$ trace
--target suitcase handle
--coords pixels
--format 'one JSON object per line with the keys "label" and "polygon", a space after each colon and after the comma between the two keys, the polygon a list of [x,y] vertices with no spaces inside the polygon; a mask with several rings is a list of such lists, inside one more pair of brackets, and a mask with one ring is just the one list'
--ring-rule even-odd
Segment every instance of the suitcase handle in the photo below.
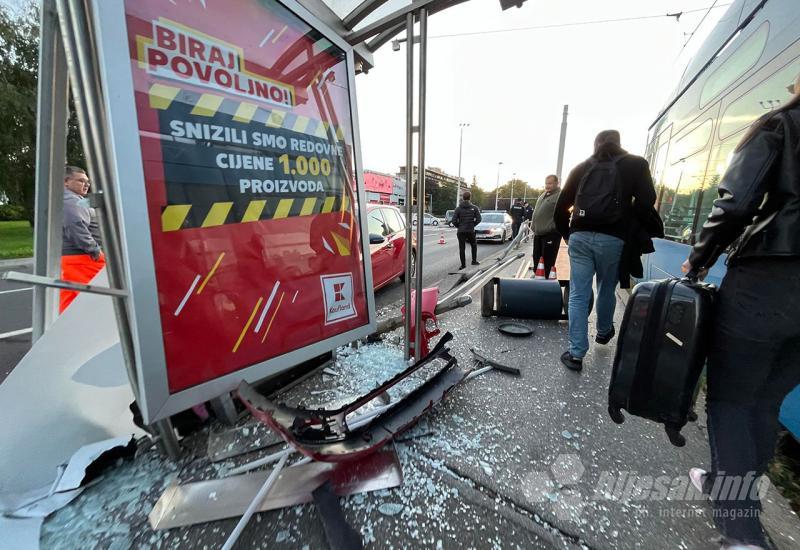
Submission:
{"label": "suitcase handle", "polygon": [[697,283],[699,279],[699,271],[695,268],[694,267],[684,276],[683,280],[693,283]]}

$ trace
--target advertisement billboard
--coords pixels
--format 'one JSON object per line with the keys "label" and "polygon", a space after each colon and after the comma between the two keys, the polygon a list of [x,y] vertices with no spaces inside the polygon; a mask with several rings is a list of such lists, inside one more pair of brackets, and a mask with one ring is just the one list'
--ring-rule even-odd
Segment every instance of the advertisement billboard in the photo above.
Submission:
{"label": "advertisement billboard", "polygon": [[368,242],[357,207],[364,202],[357,132],[352,49],[294,1],[230,0],[223,2],[176,0],[94,1],[94,25],[100,42],[101,69],[115,162],[124,247],[143,414],[149,423],[238,386],[239,380],[259,380],[373,331],[375,324]]}

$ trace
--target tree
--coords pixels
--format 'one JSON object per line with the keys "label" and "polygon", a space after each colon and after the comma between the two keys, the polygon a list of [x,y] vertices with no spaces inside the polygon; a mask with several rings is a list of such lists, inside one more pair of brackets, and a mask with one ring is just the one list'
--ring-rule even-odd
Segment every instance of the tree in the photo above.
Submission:
{"label": "tree", "polygon": [[[36,3],[30,2],[16,14],[6,6],[0,4],[0,126],[3,130],[0,134],[0,194],[11,204],[23,207],[28,220],[33,224],[34,201],[37,90],[39,32],[39,9]],[[82,165],[84,157],[82,152],[74,109],[70,103],[68,127],[67,154],[70,163]]]}

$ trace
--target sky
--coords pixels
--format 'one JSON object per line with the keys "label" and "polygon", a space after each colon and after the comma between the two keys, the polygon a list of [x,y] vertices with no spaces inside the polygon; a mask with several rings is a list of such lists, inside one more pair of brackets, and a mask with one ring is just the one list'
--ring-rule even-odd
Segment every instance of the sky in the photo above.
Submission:
{"label": "sky", "polygon": [[[426,163],[457,176],[459,161],[459,123],[469,123],[463,132],[462,176],[470,183],[474,175],[485,190],[493,190],[499,176],[501,184],[515,176],[535,187],[543,187],[544,177],[555,172],[563,106],[570,105],[563,175],[591,154],[594,136],[603,129],[616,128],[622,133],[623,146],[632,153],[644,154],[648,128],[672,91],[688,57],[733,0],[527,0],[521,7],[502,11],[498,0],[471,0],[429,17]],[[356,77],[363,168],[393,174],[405,163],[405,45],[395,52],[390,42],[374,54],[375,68]],[[640,20],[557,27],[563,24],[650,16]],[[329,0],[348,10],[358,0]],[[18,8],[25,0],[0,0],[0,4]],[[492,33],[484,31],[552,26],[556,27]],[[689,11],[677,20],[664,14]],[[480,33],[454,37],[440,37],[456,33]]]}
{"label": "sky", "polygon": [[[542,188],[545,176],[555,172],[563,106],[570,105],[563,176],[575,165],[591,155],[594,136],[601,130],[612,128],[621,131],[623,146],[631,153],[644,154],[648,127],[654,121],[685,65],[685,60],[678,62],[702,42],[703,34],[725,11],[730,0],[717,2],[694,37],[683,47],[714,0],[528,0],[522,7],[501,11],[498,0],[472,0],[429,17],[426,164],[456,175],[459,168],[459,123],[469,123],[463,134],[462,176],[470,183],[474,174],[482,188],[492,190],[496,185],[499,161],[501,184],[514,176]],[[362,153],[364,168],[395,174],[405,161],[405,44],[396,53],[388,43],[374,55],[375,68],[356,77]],[[679,18],[661,17],[643,20],[443,38],[438,35],[667,14],[698,9]]]}

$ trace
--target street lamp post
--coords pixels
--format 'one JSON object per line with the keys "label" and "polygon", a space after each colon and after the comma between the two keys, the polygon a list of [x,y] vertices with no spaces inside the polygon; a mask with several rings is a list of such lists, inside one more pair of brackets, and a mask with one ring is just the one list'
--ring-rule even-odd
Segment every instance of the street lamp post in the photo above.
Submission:
{"label": "street lamp post", "polygon": [[498,210],[498,198],[499,186],[500,168],[503,163],[501,160],[498,164],[497,174],[496,187],[495,208],[495,210]]}
{"label": "street lamp post", "polygon": [[455,206],[457,208],[459,204],[460,193],[462,158],[463,134],[464,128],[469,126],[469,123],[459,123],[460,130],[459,151],[458,174],[456,189],[456,193]]}
{"label": "street lamp post", "polygon": [[516,177],[516,173],[514,172],[512,176],[511,187],[511,193],[510,202],[510,206],[513,205],[513,197],[514,185]]}

